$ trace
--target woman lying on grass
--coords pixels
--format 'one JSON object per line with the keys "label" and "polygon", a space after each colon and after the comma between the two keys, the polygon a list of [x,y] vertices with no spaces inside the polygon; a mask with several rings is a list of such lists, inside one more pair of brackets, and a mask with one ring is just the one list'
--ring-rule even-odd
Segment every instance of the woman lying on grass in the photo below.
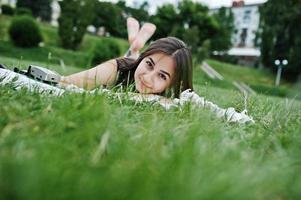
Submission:
{"label": "woman lying on grass", "polygon": [[[192,89],[192,60],[190,51],[184,42],[174,37],[163,38],[152,42],[148,48],[136,59],[139,51],[144,45],[147,39],[154,33],[155,26],[146,22],[138,34],[134,37],[135,32],[129,30],[129,38],[131,55],[127,57],[110,60],[99,65],[91,69],[64,77],[62,77],[61,83],[66,84],[73,84],[86,89],[92,89],[98,86],[103,85],[111,87],[117,85],[128,86],[134,84],[136,91],[142,94],[156,94],[167,97],[178,97],[181,92],[187,89]],[[136,23],[129,23],[136,20],[129,18],[128,21],[128,30],[138,29],[134,27]],[[140,36],[144,34],[144,38]]]}
{"label": "woman lying on grass", "polygon": [[236,121],[244,123],[254,121],[243,112],[238,114],[233,108],[223,109],[199,96],[195,93],[190,91],[193,89],[192,82],[192,57],[190,51],[184,42],[174,37],[161,38],[151,43],[147,49],[139,56],[139,51],[155,31],[155,25],[148,23],[144,24],[139,32],[139,22],[133,18],[129,18],[127,21],[128,34],[130,46],[130,50],[125,57],[110,60],[88,70],[67,76],[61,79],[61,85],[72,84],[85,89],[92,89],[101,85],[109,87],[121,86],[126,87],[130,85],[134,85],[135,91],[141,94],[147,99],[155,97],[161,97],[157,100],[164,104],[177,103],[183,104],[188,101],[203,107],[207,107],[214,112],[220,117],[226,117],[227,121]]}

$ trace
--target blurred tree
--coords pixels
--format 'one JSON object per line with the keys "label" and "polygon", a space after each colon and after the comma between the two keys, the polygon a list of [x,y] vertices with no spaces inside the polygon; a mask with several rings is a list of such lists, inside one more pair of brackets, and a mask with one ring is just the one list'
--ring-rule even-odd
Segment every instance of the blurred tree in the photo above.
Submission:
{"label": "blurred tree", "polygon": [[[151,21],[156,24],[157,28],[155,38],[165,37],[170,35],[175,36],[185,41],[191,47],[194,54],[198,54],[197,52],[199,48],[203,46],[203,42],[213,37],[217,34],[219,29],[219,25],[216,19],[208,14],[209,8],[205,6],[200,3],[189,0],[183,0],[178,3],[177,9],[173,4],[165,4],[157,9],[156,14],[151,17]],[[210,41],[206,41],[206,50],[210,42]]]}
{"label": "blurred tree", "polygon": [[[177,32],[181,32],[181,29],[183,29],[183,27],[177,27],[178,25],[178,21],[177,19],[179,18],[175,8],[174,5],[170,4],[165,4],[160,7],[158,7],[155,15],[151,16],[151,22],[155,24],[157,27],[157,29],[154,35],[154,38],[158,39],[159,38],[166,37],[170,35],[174,35],[176,31]],[[172,31],[174,31],[174,34],[171,34]],[[178,29],[180,30],[175,30]]]}
{"label": "blurred tree", "polygon": [[179,11],[179,15],[181,16],[181,22],[186,29],[189,29],[190,27],[197,26],[199,29],[199,38],[201,44],[204,40],[205,40],[213,36],[217,33],[218,25],[217,21],[212,17],[208,14],[209,9],[205,6],[200,3],[194,2],[190,0],[184,0],[180,2],[178,7]]}
{"label": "blurred tree", "polygon": [[283,71],[285,78],[295,80],[301,73],[301,30],[299,26],[301,19],[301,4],[300,0],[270,0],[264,4],[260,8],[261,21],[260,22],[260,32],[261,40],[260,44],[261,52],[261,58],[264,65],[276,72],[276,68],[273,62],[277,59],[288,59],[288,64]]}
{"label": "blurred tree", "polygon": [[121,0],[116,3],[106,2],[97,2],[95,8],[95,12],[96,14],[93,21],[93,25],[97,28],[102,27],[104,27],[106,32],[115,37],[127,38],[126,22],[126,18],[130,16],[131,16],[137,19],[141,22],[143,23],[144,22],[149,21],[148,7],[149,7],[148,3],[145,1],[141,4],[140,4],[138,8],[127,7],[125,1]]}
{"label": "blurred tree", "polygon": [[86,31],[87,27],[92,21],[94,16],[95,0],[65,0],[59,2],[61,10],[61,14],[59,18],[59,34],[61,41],[61,43],[64,48],[71,49],[75,50],[80,44]]}
{"label": "blurred tree", "polygon": [[95,7],[95,15],[92,23],[96,28],[103,27],[104,27],[106,32],[107,32],[111,35],[118,37],[126,38],[126,33],[127,35],[126,28],[126,21],[122,14],[123,12],[121,8],[115,4],[114,4],[110,2],[96,2]]}
{"label": "blurred tree", "polygon": [[39,17],[44,21],[50,21],[51,19],[51,12],[52,12],[51,8],[51,4],[52,0],[17,0],[16,7],[19,8],[27,8],[31,10],[34,17]]}
{"label": "blurred tree", "polygon": [[33,16],[32,11],[30,9],[22,7],[18,8],[16,10],[16,15],[26,15]]}
{"label": "blurred tree", "polygon": [[158,7],[155,15],[151,16],[151,21],[156,24],[157,28],[154,38],[159,38],[169,36],[175,36],[185,41],[192,50],[192,53],[196,56],[196,61],[201,62],[209,54],[210,50],[211,38],[216,37],[219,31],[220,27],[218,21],[213,17],[209,15],[209,8],[200,3],[189,0],[181,0],[176,8],[173,4],[164,4],[160,7]]}
{"label": "blurred tree", "polygon": [[108,2],[98,2],[96,8],[97,10],[95,20],[99,22],[99,26],[97,27],[104,27],[106,32],[107,32],[111,35],[117,37],[125,38],[127,37],[126,24],[126,18],[124,15],[124,11],[116,4]]}
{"label": "blurred tree", "polygon": [[231,41],[231,37],[235,29],[234,24],[234,17],[232,12],[231,9],[223,7],[221,7],[218,11],[218,12],[213,15],[217,21],[219,25],[217,34],[211,39],[211,49],[214,50],[220,51],[224,50],[228,50],[231,46],[232,45]]}
{"label": "blurred tree", "polygon": [[8,15],[13,16],[15,13],[15,9],[9,5],[5,4],[3,5],[1,5],[1,14],[6,15]]}
{"label": "blurred tree", "polygon": [[199,32],[199,28],[197,26],[193,26],[191,27],[185,31],[185,34],[183,34],[183,40],[187,42],[191,47],[193,49],[197,49],[199,45],[198,46],[199,40],[199,38],[198,37],[200,33]]}
{"label": "blurred tree", "polygon": [[124,16],[129,17],[127,16],[131,16],[137,19],[139,19],[140,22],[145,22],[149,21],[149,12],[148,14],[149,5],[147,1],[143,1],[141,4],[136,7],[130,7],[126,6],[126,4],[124,0],[121,0],[117,2],[117,6],[122,9]]}

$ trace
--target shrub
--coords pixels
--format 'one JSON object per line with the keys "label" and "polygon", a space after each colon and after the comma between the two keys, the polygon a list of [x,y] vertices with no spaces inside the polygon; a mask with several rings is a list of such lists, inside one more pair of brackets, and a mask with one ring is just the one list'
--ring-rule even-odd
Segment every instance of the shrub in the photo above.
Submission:
{"label": "shrub", "polygon": [[16,10],[16,15],[26,15],[33,16],[32,11],[30,9],[22,7],[18,8]]}
{"label": "shrub", "polygon": [[61,9],[61,13],[57,23],[59,23],[58,32],[61,42],[62,47],[68,49],[76,50],[81,43],[86,32],[88,25],[91,24],[94,17],[94,11],[95,7],[94,5],[96,1],[94,0],[76,0],[78,1],[70,0],[66,0],[62,1],[58,1]]}
{"label": "shrub", "polygon": [[211,55],[211,58],[222,62],[225,62],[237,65],[238,63],[239,65],[239,60],[237,56],[234,56],[225,54],[223,55]]}
{"label": "shrub", "polygon": [[287,96],[289,92],[288,89],[279,87],[275,87],[264,85],[251,85],[252,89],[253,89],[257,92],[262,94],[274,96],[286,97]]}
{"label": "shrub", "polygon": [[12,41],[16,46],[23,47],[37,47],[39,43],[43,40],[41,32],[38,25],[32,17],[24,15],[25,16],[19,16],[13,19],[11,24],[9,28],[9,34]]}
{"label": "shrub", "polygon": [[14,15],[14,10],[15,12],[14,8],[9,5],[3,5],[1,6],[2,14],[5,15],[10,15],[10,16]]}
{"label": "shrub", "polygon": [[[194,54],[196,55],[194,55],[196,58],[196,62],[198,63],[202,63],[203,61],[204,60],[209,57],[210,47],[210,42],[209,40],[205,40],[202,45],[201,47],[197,48]],[[196,66],[198,65],[193,65]]]}
{"label": "shrub", "polygon": [[93,48],[90,57],[90,65],[94,66],[100,63],[116,57],[120,56],[121,52],[120,48],[118,44],[118,43],[113,40],[107,39],[106,39],[99,42],[97,42]]}

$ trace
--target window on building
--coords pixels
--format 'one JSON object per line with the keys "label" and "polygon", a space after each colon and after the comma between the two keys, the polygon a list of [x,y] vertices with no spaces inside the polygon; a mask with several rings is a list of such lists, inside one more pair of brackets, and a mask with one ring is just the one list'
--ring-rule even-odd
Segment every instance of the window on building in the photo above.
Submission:
{"label": "window on building", "polygon": [[243,21],[245,24],[250,23],[251,19],[251,10],[245,10],[244,13],[243,17]]}

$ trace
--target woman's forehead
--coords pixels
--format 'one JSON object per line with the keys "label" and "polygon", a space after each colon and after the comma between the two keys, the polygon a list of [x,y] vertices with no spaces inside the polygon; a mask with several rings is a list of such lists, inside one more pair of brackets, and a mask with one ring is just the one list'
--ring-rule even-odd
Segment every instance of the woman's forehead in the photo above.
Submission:
{"label": "woman's forehead", "polygon": [[155,63],[153,64],[165,64],[169,63],[169,65],[172,64],[170,65],[174,65],[174,59],[170,56],[163,53],[154,53],[156,54],[152,54],[146,57],[146,58],[153,59],[151,60]]}

